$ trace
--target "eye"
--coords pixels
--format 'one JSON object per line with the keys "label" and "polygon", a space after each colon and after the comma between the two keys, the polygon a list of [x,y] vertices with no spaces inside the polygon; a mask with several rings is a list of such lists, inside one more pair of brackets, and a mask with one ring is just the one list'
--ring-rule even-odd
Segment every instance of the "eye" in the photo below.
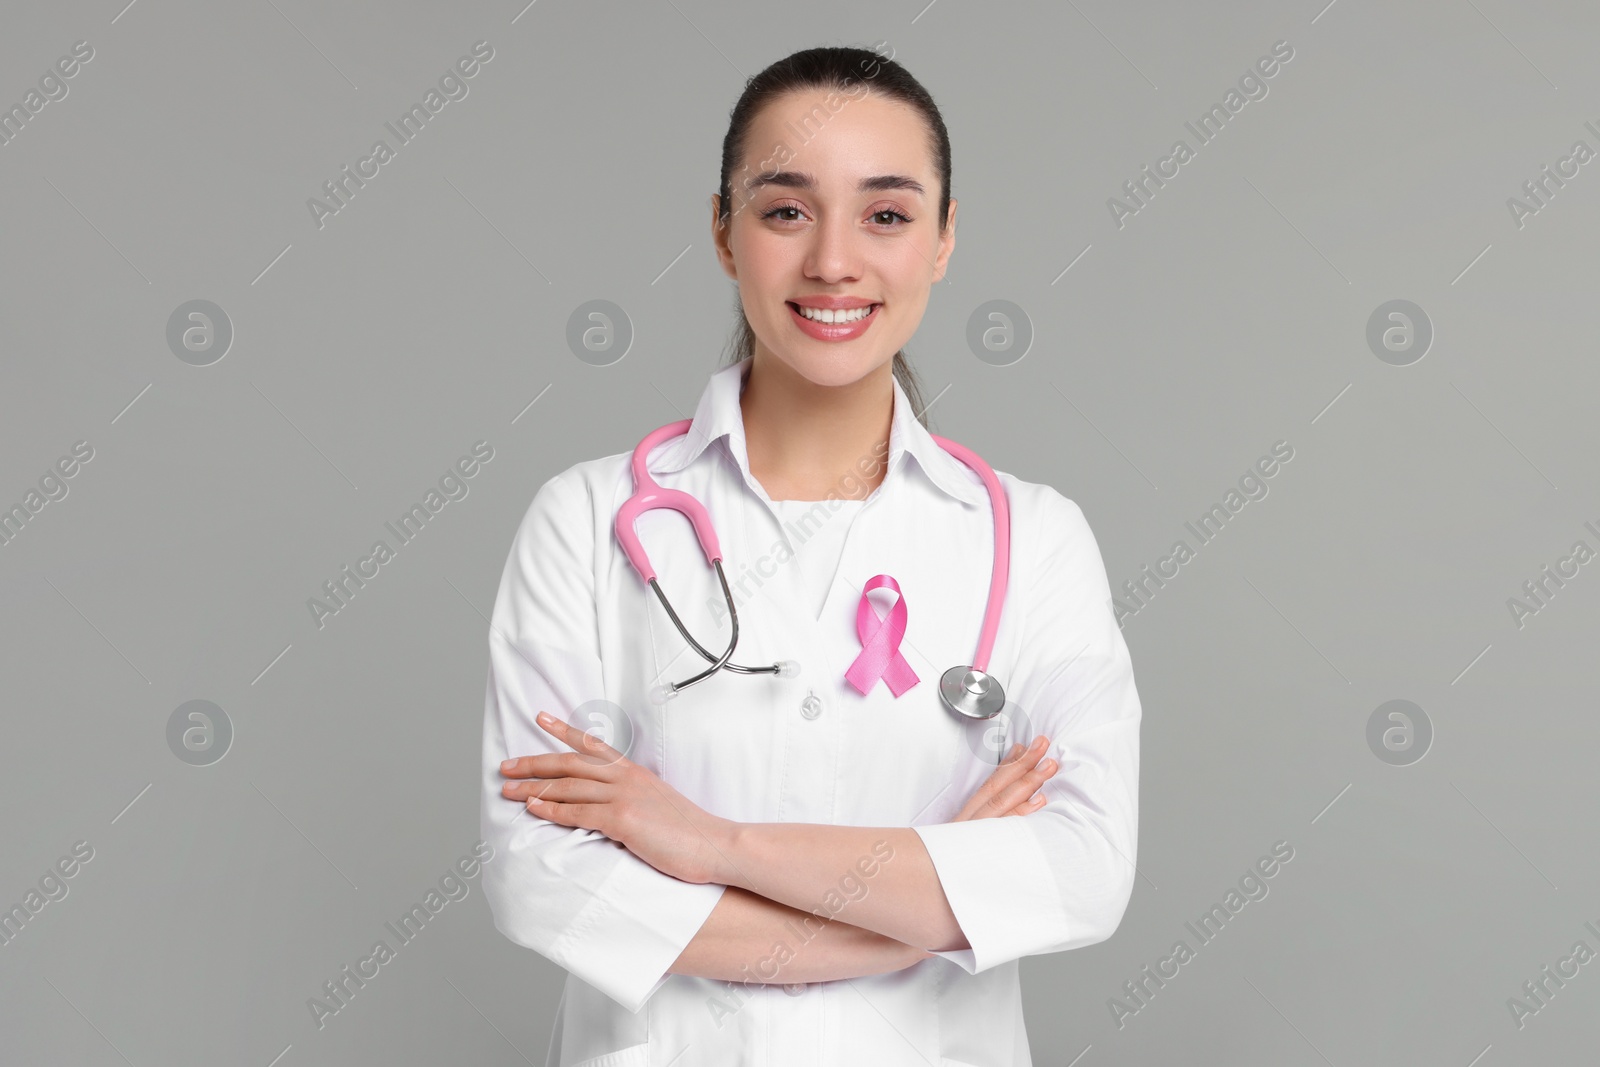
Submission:
{"label": "eye", "polygon": [[[764,211],[759,217],[763,220],[771,219],[784,212],[802,213],[802,209],[796,205],[788,204],[777,204]],[[789,222],[798,221],[784,216],[780,221]]]}
{"label": "eye", "polygon": [[891,223],[882,219],[883,216],[888,216],[899,219],[902,224],[908,224],[914,220],[912,218],[895,209],[880,209],[872,214],[870,217],[879,221],[879,225],[891,226]]}

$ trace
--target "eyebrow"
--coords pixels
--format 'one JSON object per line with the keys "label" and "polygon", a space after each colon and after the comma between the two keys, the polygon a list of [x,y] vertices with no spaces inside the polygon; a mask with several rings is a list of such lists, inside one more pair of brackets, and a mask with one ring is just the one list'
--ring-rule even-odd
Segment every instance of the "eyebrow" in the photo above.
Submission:
{"label": "eyebrow", "polygon": [[[815,191],[816,185],[815,179],[809,172],[780,170],[769,174],[761,174],[744,182],[747,193],[753,193],[766,185]],[[857,191],[863,193],[893,190],[905,190],[924,196],[924,187],[913,178],[903,175],[879,175],[862,179],[857,184]]]}

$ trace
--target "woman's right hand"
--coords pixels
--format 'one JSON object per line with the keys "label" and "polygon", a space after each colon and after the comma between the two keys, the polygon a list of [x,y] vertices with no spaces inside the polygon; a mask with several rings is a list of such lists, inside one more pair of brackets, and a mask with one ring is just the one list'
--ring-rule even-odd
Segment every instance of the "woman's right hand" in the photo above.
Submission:
{"label": "woman's right hand", "polygon": [[983,818],[1023,815],[1036,811],[1044,806],[1046,799],[1038,790],[1060,767],[1054,759],[1042,759],[1048,748],[1049,739],[1041,734],[1019,755],[1020,744],[1013,746],[1006,761],[1002,762],[951,821],[967,821]]}

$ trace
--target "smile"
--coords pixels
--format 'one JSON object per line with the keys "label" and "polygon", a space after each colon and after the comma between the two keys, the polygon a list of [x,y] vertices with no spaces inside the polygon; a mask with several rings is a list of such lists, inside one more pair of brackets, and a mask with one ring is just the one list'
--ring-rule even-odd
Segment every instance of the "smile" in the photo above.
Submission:
{"label": "smile", "polygon": [[858,308],[834,310],[792,304],[804,317],[827,324],[853,322],[865,317],[880,305],[873,304]]}
{"label": "smile", "polygon": [[825,309],[799,305],[792,302],[786,302],[793,320],[802,332],[815,339],[830,341],[841,341],[854,339],[862,335],[875,320],[877,312],[882,305],[877,303],[858,308],[842,309]]}

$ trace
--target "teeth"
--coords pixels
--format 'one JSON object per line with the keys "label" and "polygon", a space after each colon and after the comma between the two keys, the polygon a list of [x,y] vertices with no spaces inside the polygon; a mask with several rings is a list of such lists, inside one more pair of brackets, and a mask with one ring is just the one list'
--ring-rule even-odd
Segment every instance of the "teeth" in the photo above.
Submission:
{"label": "teeth", "polygon": [[867,316],[873,309],[874,305],[845,310],[834,310],[814,308],[796,304],[802,316],[819,322],[834,324],[857,321]]}

